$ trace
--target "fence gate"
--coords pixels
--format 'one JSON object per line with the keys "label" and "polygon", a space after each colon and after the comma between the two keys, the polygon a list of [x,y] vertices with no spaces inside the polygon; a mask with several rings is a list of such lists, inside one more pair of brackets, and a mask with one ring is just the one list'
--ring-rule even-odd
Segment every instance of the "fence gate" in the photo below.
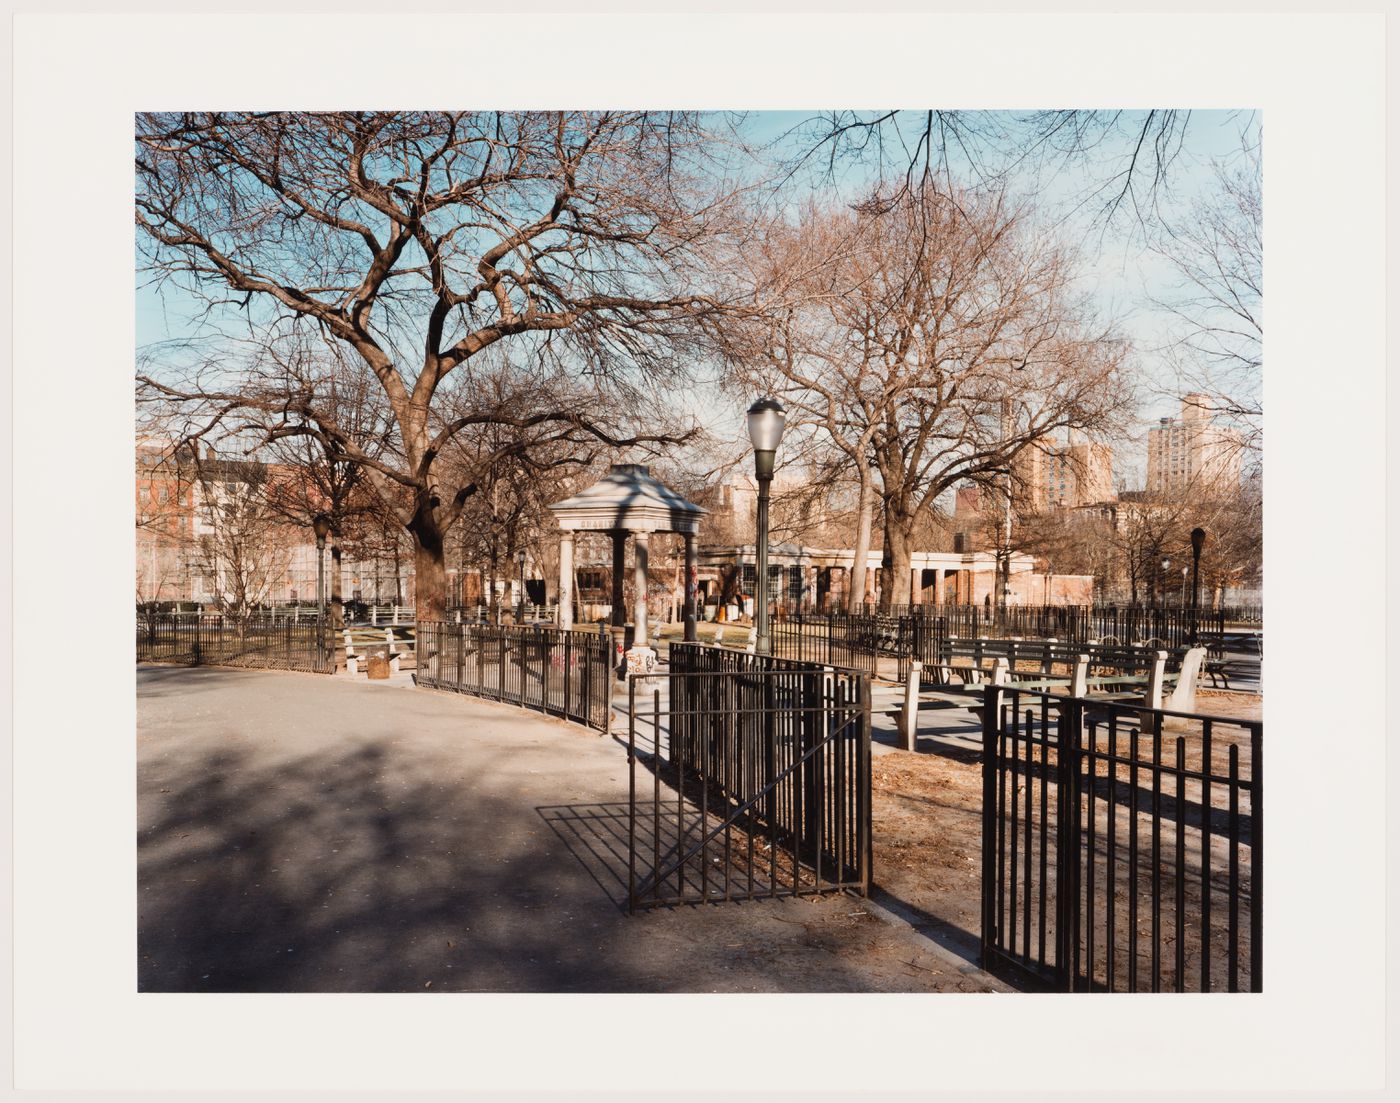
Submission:
{"label": "fence gate", "polygon": [[1066,991],[1261,991],[1262,723],[988,687],[984,716],[982,896],[982,954],[984,967],[1033,986]]}
{"label": "fence gate", "polygon": [[655,905],[853,890],[868,895],[871,877],[870,709],[868,676],[858,672],[686,644],[671,644],[669,674],[629,686],[629,910]]}

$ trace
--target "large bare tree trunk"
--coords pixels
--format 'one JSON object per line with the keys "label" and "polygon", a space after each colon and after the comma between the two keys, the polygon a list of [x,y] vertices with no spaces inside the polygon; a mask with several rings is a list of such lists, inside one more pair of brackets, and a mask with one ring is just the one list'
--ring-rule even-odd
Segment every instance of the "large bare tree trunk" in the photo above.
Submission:
{"label": "large bare tree trunk", "polygon": [[447,576],[446,572],[445,535],[437,519],[433,505],[428,502],[420,502],[410,523],[407,527],[414,540],[415,583],[414,587],[415,617],[418,623],[440,622],[446,619]]}
{"label": "large bare tree trunk", "polygon": [[853,556],[853,564],[849,581],[847,597],[847,611],[853,614],[859,611],[859,606],[864,600],[866,562],[870,548],[873,518],[874,489],[869,470],[863,467],[858,469],[860,473],[857,532]]}
{"label": "large bare tree trunk", "polygon": [[888,514],[884,529],[884,552],[882,563],[881,607],[886,609],[893,605],[909,605],[911,597],[911,533],[895,514]]}

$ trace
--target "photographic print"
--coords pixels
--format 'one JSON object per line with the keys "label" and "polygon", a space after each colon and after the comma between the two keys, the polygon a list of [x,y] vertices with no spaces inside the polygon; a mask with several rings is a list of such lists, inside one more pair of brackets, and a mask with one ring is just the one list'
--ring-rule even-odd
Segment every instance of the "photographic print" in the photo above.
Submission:
{"label": "photographic print", "polygon": [[929,993],[1246,993],[1263,991],[1263,213],[1264,113],[1248,105],[1210,110],[164,110],[134,117],[138,985],[140,992]]}

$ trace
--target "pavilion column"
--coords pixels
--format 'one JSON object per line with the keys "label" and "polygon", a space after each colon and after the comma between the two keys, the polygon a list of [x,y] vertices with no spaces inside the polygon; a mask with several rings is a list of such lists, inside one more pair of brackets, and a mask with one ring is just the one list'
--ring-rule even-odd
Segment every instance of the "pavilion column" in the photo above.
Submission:
{"label": "pavilion column", "polygon": [[611,625],[619,627],[626,625],[626,611],[624,607],[624,583],[626,530],[614,530],[610,533],[612,540],[612,583],[611,606]]}
{"label": "pavilion column", "polygon": [[694,642],[697,638],[697,597],[698,575],[695,535],[687,532],[684,536],[685,577],[684,638],[685,642]]}
{"label": "pavilion column", "polygon": [[922,605],[922,567],[911,567],[911,592],[910,605]]}
{"label": "pavilion column", "polygon": [[633,556],[634,568],[634,633],[633,646],[639,648],[648,646],[647,622],[648,618],[648,577],[649,533],[645,531],[639,531],[634,534]]}
{"label": "pavilion column", "polygon": [[946,604],[945,597],[944,581],[946,573],[944,569],[940,568],[934,570],[934,585],[933,602],[936,606]]}
{"label": "pavilion column", "polygon": [[863,599],[867,604],[873,603],[876,599],[876,569],[867,567],[865,573],[865,588]]}
{"label": "pavilion column", "polygon": [[573,586],[574,564],[574,533],[567,530],[561,533],[560,544],[560,575],[558,592],[559,608],[559,624],[561,629],[567,630],[573,628]]}

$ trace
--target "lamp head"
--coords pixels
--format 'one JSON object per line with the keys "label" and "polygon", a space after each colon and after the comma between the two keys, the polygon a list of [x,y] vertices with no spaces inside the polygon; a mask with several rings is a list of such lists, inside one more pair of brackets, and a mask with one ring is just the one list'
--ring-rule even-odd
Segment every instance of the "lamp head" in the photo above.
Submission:
{"label": "lamp head", "polygon": [[1207,534],[1203,528],[1198,527],[1192,529],[1191,536],[1191,542],[1194,555],[1199,557]]}
{"label": "lamp head", "polygon": [[754,402],[747,412],[747,427],[752,446],[755,452],[775,452],[782,438],[785,426],[785,408],[780,401],[770,396],[761,398]]}
{"label": "lamp head", "polygon": [[318,544],[323,543],[331,530],[331,522],[329,517],[323,513],[319,513],[312,519],[312,527]]}
{"label": "lamp head", "polygon": [[1161,566],[1164,571],[1170,568],[1171,564],[1171,560],[1167,557],[1163,557],[1161,561]]}

